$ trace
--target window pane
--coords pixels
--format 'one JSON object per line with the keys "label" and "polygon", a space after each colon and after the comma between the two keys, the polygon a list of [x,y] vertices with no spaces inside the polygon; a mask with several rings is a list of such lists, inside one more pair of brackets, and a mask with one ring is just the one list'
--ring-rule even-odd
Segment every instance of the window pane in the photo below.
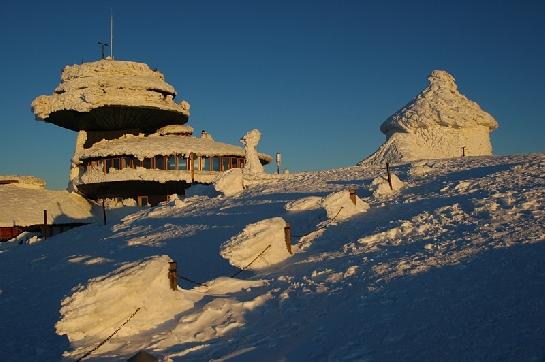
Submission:
{"label": "window pane", "polygon": [[206,171],[210,170],[210,158],[208,157],[202,157],[202,170],[206,170]]}
{"label": "window pane", "polygon": [[192,156],[194,157],[193,162],[193,168],[194,170],[198,170],[200,169],[199,165],[200,159],[200,157]]}
{"label": "window pane", "polygon": [[237,162],[237,158],[235,157],[231,157],[231,168],[237,168],[238,166]]}
{"label": "window pane", "polygon": [[212,160],[212,170],[215,171],[220,171],[220,158],[218,157],[213,157]]}
{"label": "window pane", "polygon": [[179,155],[181,156],[178,156],[178,169],[181,170],[187,170],[187,159],[183,156]]}
{"label": "window pane", "polygon": [[222,157],[223,170],[225,171],[229,169],[230,167],[230,159],[227,157]]}
{"label": "window pane", "polygon": [[143,163],[143,167],[147,169],[151,169],[152,167],[152,159],[150,158],[144,158]]}
{"label": "window pane", "polygon": [[167,169],[170,170],[175,170],[176,168],[176,157],[173,155],[169,156],[168,155],[167,165]]}
{"label": "window pane", "polygon": [[155,159],[155,168],[158,169],[165,169],[165,165],[164,158],[163,156],[156,156]]}
{"label": "window pane", "polygon": [[243,168],[244,166],[244,159],[239,159],[240,168]]}
{"label": "window pane", "polygon": [[106,159],[105,161],[106,169],[106,173],[109,173],[110,168],[114,167],[113,166],[112,159]]}
{"label": "window pane", "polygon": [[121,169],[120,168],[120,159],[118,158],[114,158],[113,161],[113,168],[117,170]]}
{"label": "window pane", "polygon": [[142,167],[142,161],[138,159],[134,159],[134,165],[135,169],[137,167]]}

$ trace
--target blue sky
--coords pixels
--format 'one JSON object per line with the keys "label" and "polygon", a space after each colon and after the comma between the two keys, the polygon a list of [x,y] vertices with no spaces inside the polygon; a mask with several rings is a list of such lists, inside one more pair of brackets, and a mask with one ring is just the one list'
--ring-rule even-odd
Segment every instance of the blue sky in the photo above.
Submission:
{"label": "blue sky", "polygon": [[240,137],[250,128],[259,128],[263,134],[260,150],[272,154],[282,152],[285,166],[291,170],[313,170],[353,165],[376,149],[385,139],[378,127],[385,119],[412,99],[427,83],[426,77],[433,69],[445,69],[455,76],[461,92],[478,103],[498,120],[500,127],[492,136],[495,154],[506,154],[545,151],[545,1],[392,1],[322,1],[318,0],[288,1],[225,0],[195,1],[8,1],[0,9],[0,20],[2,85],[0,89],[0,124],[0,174],[30,174],[45,178],[50,188],[63,188],[67,185],[69,161],[74,149],[76,133],[35,120],[30,110],[31,99],[42,94],[50,94],[59,82],[60,72],[65,65],[95,60],[99,57],[98,40],[108,41],[110,7],[115,16],[114,45],[116,59],[141,61],[158,68],[178,91],[178,99],[187,99],[191,105],[190,124],[198,131],[205,129],[220,141],[237,144]]}

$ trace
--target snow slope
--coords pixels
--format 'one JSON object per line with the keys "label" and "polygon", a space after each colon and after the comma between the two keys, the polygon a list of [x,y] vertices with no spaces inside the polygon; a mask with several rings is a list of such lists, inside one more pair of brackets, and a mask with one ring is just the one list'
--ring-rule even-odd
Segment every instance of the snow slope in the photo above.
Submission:
{"label": "snow slope", "polygon": [[[32,245],[0,244],[0,337],[0,360],[59,360],[63,354],[71,359],[95,348],[101,338],[110,334],[134,312],[137,302],[147,303],[146,285],[164,292],[165,311],[141,310],[118,333],[90,356],[98,360],[124,360],[142,348],[164,360],[323,360],[415,361],[430,360],[484,360],[537,361],[545,359],[545,265],[542,260],[545,253],[545,154],[501,157],[470,157],[396,166],[392,170],[404,183],[404,187],[387,197],[374,197],[370,187],[374,179],[385,176],[383,169],[359,167],[286,175],[247,188],[240,194],[228,197],[193,196],[182,203],[171,203],[130,213],[126,210],[110,210],[109,225],[88,225]],[[283,218],[292,228],[293,255],[277,264],[241,272],[220,255],[221,245],[240,234],[248,225],[278,217]],[[325,208],[302,207],[296,212],[285,210],[287,203],[307,197],[325,198],[328,194],[353,188],[370,209],[346,219],[328,219]],[[68,322],[76,310],[84,320],[94,320],[97,333],[70,346],[67,337],[55,334],[55,324]],[[167,295],[166,256],[178,262],[180,293],[194,304],[189,310]],[[139,277],[135,274],[132,283],[115,283],[128,275],[122,271],[150,260],[157,262]],[[90,304],[101,313],[85,309],[61,309],[62,300],[79,300],[74,306]],[[91,332],[90,325],[76,323],[69,333]],[[115,317],[96,318],[107,314],[109,292]],[[167,320],[162,323],[142,323],[147,320]],[[415,167],[425,167],[427,172],[414,172]],[[204,284],[194,286],[188,279]],[[169,313],[172,304],[179,310]]]}

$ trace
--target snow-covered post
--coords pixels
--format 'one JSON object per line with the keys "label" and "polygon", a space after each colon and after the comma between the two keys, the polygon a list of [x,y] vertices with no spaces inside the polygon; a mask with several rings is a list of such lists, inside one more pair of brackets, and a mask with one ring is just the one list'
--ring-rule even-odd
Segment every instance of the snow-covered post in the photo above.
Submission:
{"label": "snow-covered post", "polygon": [[171,290],[176,291],[177,289],[177,265],[175,261],[169,261],[169,266],[168,277],[170,284],[170,286]]}
{"label": "snow-covered post", "polygon": [[354,189],[350,189],[349,191],[349,195],[351,200],[354,205],[356,205],[356,193]]}
{"label": "snow-covered post", "polygon": [[244,146],[245,156],[245,164],[243,170],[249,173],[257,174],[264,173],[264,170],[259,159],[258,154],[256,147],[259,142],[261,135],[260,131],[257,129],[253,129],[245,134],[240,141]]}
{"label": "snow-covered post", "polygon": [[467,147],[463,146],[462,149],[462,157],[465,157],[465,148]]}
{"label": "snow-covered post", "polygon": [[386,162],[387,177],[388,183],[390,187],[390,188],[393,192],[392,179],[389,164],[389,162]]}
{"label": "snow-covered post", "polygon": [[289,224],[286,224],[285,228],[284,226],[284,232],[286,247],[289,253],[292,254],[293,254],[291,248],[291,228]]}

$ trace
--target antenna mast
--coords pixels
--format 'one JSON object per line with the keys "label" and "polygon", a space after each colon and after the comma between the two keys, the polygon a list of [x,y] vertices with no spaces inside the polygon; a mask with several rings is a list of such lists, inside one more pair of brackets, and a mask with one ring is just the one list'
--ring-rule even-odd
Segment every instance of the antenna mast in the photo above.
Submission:
{"label": "antenna mast", "polygon": [[112,60],[114,59],[113,50],[113,13],[111,8],[110,21],[110,56]]}

